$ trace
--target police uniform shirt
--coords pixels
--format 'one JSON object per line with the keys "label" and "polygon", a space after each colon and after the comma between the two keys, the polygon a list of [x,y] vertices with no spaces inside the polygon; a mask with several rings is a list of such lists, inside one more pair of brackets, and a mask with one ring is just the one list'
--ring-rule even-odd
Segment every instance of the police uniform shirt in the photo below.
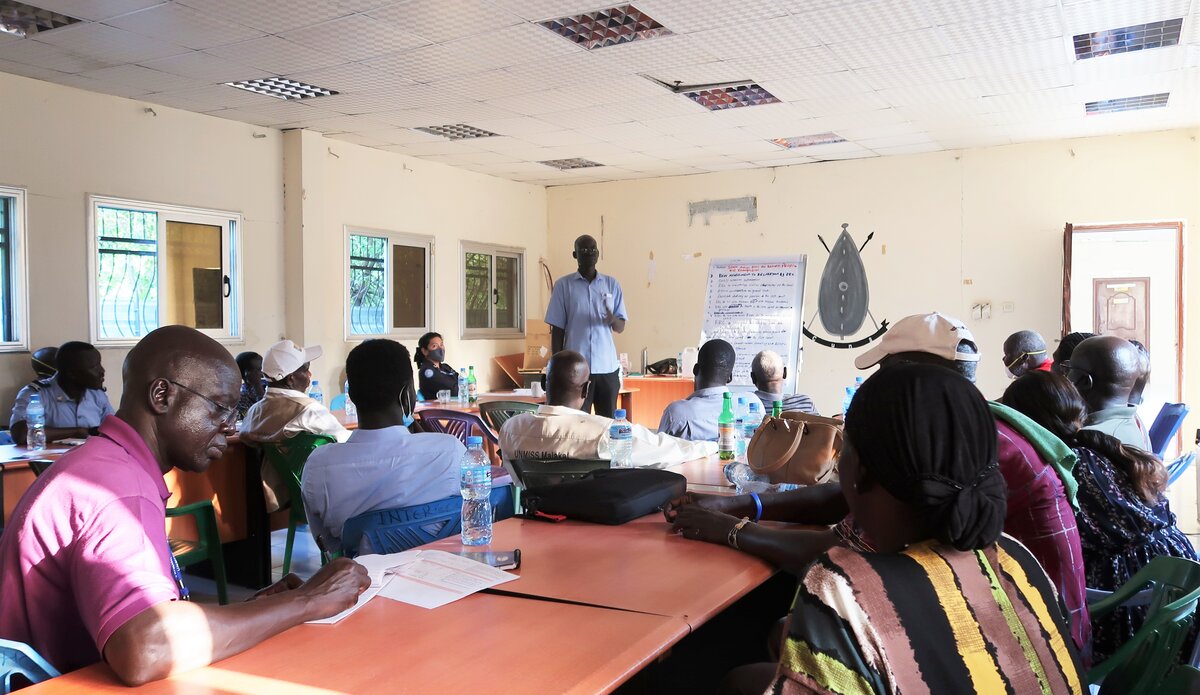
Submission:
{"label": "police uniform shirt", "polygon": [[106,416],[114,414],[114,410],[105,392],[98,389],[86,389],[78,404],[58,385],[57,376],[49,379],[32,382],[21,389],[14,404],[10,419],[10,428],[16,423],[26,420],[25,414],[31,395],[39,392],[45,412],[45,425],[49,428],[97,428]]}
{"label": "police uniform shirt", "polygon": [[441,390],[450,390],[452,397],[458,397],[458,372],[446,363],[441,363],[436,369],[430,362],[425,362],[418,367],[419,377],[419,389],[425,400],[430,401],[437,399],[437,392]]}

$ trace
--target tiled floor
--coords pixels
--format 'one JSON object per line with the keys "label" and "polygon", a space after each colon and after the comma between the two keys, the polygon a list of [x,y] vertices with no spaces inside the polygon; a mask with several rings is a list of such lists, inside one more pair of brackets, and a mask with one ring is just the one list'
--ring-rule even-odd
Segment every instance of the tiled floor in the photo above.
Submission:
{"label": "tiled floor", "polygon": [[[320,554],[315,542],[306,526],[297,528],[292,557],[291,571],[304,579],[311,577],[320,567]],[[185,572],[185,581],[194,601],[217,604],[216,584],[211,579],[190,575]],[[272,572],[272,581],[278,581],[282,576],[282,567],[286,542],[287,530],[273,532],[271,538]],[[231,604],[242,601],[254,595],[254,590],[228,583],[227,590]]]}

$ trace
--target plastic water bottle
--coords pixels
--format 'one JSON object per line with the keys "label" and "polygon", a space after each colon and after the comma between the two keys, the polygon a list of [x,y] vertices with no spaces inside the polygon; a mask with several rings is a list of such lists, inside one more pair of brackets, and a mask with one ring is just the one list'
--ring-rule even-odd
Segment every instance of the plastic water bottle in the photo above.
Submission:
{"label": "plastic water bottle", "polygon": [[461,527],[461,540],[463,545],[489,545],[492,540],[492,511],[490,499],[491,487],[491,464],[482,447],[482,436],[468,436],[467,441],[467,450],[464,454],[460,464],[460,493],[462,498]]}
{"label": "plastic water bottle", "polygon": [[845,390],[846,394],[842,403],[842,409],[843,417],[848,412],[855,393],[853,387],[846,387]]}
{"label": "plastic water bottle", "polygon": [[345,416],[349,419],[357,420],[357,411],[356,407],[350,398],[349,394],[348,379],[344,384],[344,392],[346,396],[344,407]]}
{"label": "plastic water bottle", "polygon": [[313,380],[309,389],[308,396],[324,406],[323,393],[319,385],[319,381]]}
{"label": "plastic water bottle", "polygon": [[626,418],[626,410],[617,408],[614,412],[614,419],[609,428],[611,467],[616,468],[632,468],[632,425]]}
{"label": "plastic water bottle", "polygon": [[45,411],[39,393],[34,392],[31,396],[26,408],[25,419],[27,427],[27,443],[30,449],[40,450],[45,448],[46,444],[45,417]]}
{"label": "plastic water bottle", "polygon": [[735,460],[737,453],[737,442],[735,424],[736,419],[733,408],[732,394],[726,391],[723,395],[723,408],[718,420],[718,450],[719,460],[727,462]]}
{"label": "plastic water bottle", "polygon": [[474,372],[474,367],[470,365],[467,380],[467,384],[468,400],[472,405],[478,401],[478,388],[477,379]]}
{"label": "plastic water bottle", "polygon": [[461,368],[459,372],[457,388],[458,401],[460,405],[468,405],[468,382],[467,371],[465,368]]}
{"label": "plastic water bottle", "polygon": [[763,419],[763,414],[759,402],[755,401],[751,401],[748,406],[748,413],[744,421],[744,433],[743,437],[747,447],[761,423]]}
{"label": "plastic water bottle", "polygon": [[748,441],[745,437],[745,424],[748,414],[746,399],[744,396],[738,396],[735,412],[735,421],[736,453],[735,460],[745,462],[746,456]]}
{"label": "plastic water bottle", "polygon": [[755,473],[748,464],[740,462],[734,462],[726,465],[723,470],[726,479],[734,485],[737,494],[742,494],[751,491],[761,491],[757,489],[750,490],[746,488],[755,484],[764,485],[769,483],[768,475]]}

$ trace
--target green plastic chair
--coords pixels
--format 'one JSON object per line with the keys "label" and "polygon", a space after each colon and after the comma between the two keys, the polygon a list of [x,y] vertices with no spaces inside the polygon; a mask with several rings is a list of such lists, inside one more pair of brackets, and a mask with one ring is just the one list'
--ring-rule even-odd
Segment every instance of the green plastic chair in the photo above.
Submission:
{"label": "green plastic chair", "polygon": [[509,461],[521,487],[526,489],[549,485],[554,485],[567,481],[581,478],[593,470],[611,468],[611,462],[606,460],[556,459],[513,459]]}
{"label": "green plastic chair", "polygon": [[263,449],[267,459],[287,485],[290,497],[289,510],[288,531],[282,570],[284,575],[289,574],[296,529],[298,525],[307,523],[301,488],[301,478],[304,465],[314,448],[337,441],[332,436],[307,433],[300,433],[281,442],[264,444]]}
{"label": "green plastic chair", "polygon": [[195,517],[199,540],[168,539],[171,550],[181,568],[187,567],[206,560],[211,561],[214,580],[217,584],[218,600],[221,605],[227,605],[228,599],[223,551],[216,520],[215,510],[211,501],[204,500],[195,503],[167,509],[166,514],[167,518],[189,516]]}
{"label": "green plastic chair", "polygon": [[1164,685],[1171,679],[1178,666],[1180,652],[1189,632],[1200,597],[1200,563],[1182,558],[1162,556],[1155,558],[1124,585],[1107,597],[1088,606],[1092,619],[1101,618],[1141,594],[1148,586],[1151,590],[1145,622],[1135,635],[1109,658],[1087,672],[1087,683],[1100,685],[1102,694],[1113,693],[1131,694],[1144,693],[1162,694]]}
{"label": "green plastic chair", "polygon": [[38,683],[60,675],[61,674],[30,646],[21,642],[0,639],[0,684],[5,695],[25,686]]}
{"label": "green plastic chair", "polygon": [[479,403],[479,415],[494,432],[499,433],[504,423],[516,415],[523,413],[532,413],[537,411],[538,404],[521,401],[492,401]]}
{"label": "green plastic chair", "polygon": [[[228,603],[226,576],[222,546],[216,521],[215,509],[211,501],[206,500],[166,510],[166,518],[176,517],[189,516],[195,517],[198,541],[167,538],[172,552],[180,567],[184,568],[206,560],[211,561],[214,580],[217,584],[218,600],[222,606]],[[49,468],[54,460],[29,460],[29,466],[38,477]]]}

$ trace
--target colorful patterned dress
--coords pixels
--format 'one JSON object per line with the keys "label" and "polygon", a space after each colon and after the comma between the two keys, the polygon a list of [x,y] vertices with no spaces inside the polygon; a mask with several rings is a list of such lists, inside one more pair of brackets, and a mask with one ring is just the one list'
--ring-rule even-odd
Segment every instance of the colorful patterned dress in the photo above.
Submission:
{"label": "colorful patterned dress", "polygon": [[1030,693],[1048,695],[1085,692],[1078,654],[1074,648],[1059,600],[1043,569],[1023,545],[1004,535],[995,545],[975,552],[963,552],[933,541],[916,544],[899,553],[866,553],[839,546],[818,558],[805,574],[797,595],[775,680],[768,692],[779,695],[802,693]]}
{"label": "colorful patterned dress", "polygon": [[[1166,498],[1162,496],[1153,504],[1148,504],[1135,493],[1127,473],[1090,448],[1075,448],[1079,461],[1074,471],[1079,487],[1078,497],[1079,505],[1078,523],[1088,587],[1110,591],[1120,587],[1156,556],[1165,555],[1197,560],[1196,552],[1188,539],[1176,526],[1176,517],[1170,510]],[[1130,639],[1145,617],[1145,606],[1118,609],[1093,623],[1093,662],[1098,663]],[[1194,626],[1191,640],[1180,653],[1189,655],[1196,631]]]}

